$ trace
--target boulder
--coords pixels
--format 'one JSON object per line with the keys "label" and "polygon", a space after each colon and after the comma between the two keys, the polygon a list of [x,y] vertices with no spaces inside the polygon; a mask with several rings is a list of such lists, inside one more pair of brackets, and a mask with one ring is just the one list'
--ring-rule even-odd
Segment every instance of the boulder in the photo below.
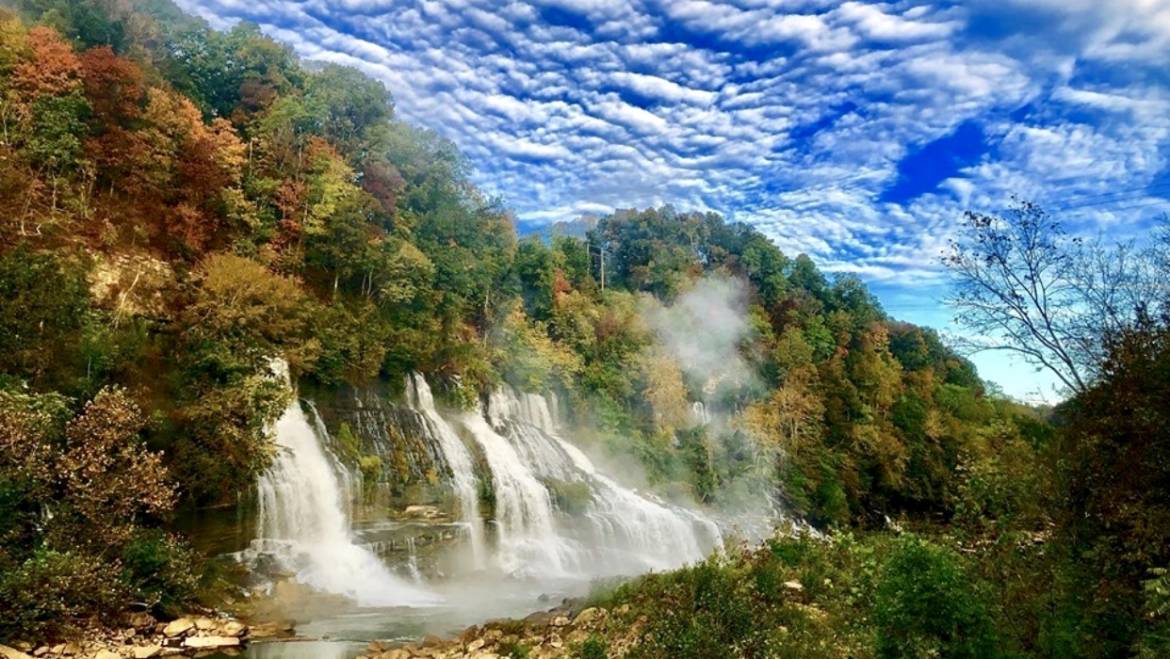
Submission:
{"label": "boulder", "polygon": [[117,653],[107,649],[103,649],[98,652],[94,655],[93,659],[122,659],[120,655]]}
{"label": "boulder", "polygon": [[435,506],[429,505],[409,505],[404,509],[404,514],[409,517],[428,519],[435,519],[443,516],[442,511]]}
{"label": "boulder", "polygon": [[127,618],[127,622],[130,626],[140,630],[151,629],[158,623],[152,615],[146,612],[137,612],[130,614]]}
{"label": "boulder", "polygon": [[577,615],[573,622],[574,625],[585,625],[605,619],[607,613],[605,609],[595,607],[591,607],[583,610]]}
{"label": "boulder", "polygon": [[233,647],[241,645],[239,637],[217,636],[194,636],[185,638],[183,645],[188,648],[203,649]]}
{"label": "boulder", "polygon": [[166,625],[163,630],[163,635],[169,638],[179,637],[186,634],[195,628],[195,623],[191,620],[187,618],[177,618]]}
{"label": "boulder", "polygon": [[17,649],[4,645],[0,645],[0,658],[7,659],[32,659],[31,656]]}
{"label": "boulder", "polygon": [[561,615],[563,616],[557,616],[553,618],[550,624],[555,627],[563,627],[569,625],[570,621],[568,617]]}
{"label": "boulder", "polygon": [[162,651],[162,647],[157,644],[148,644],[150,645],[137,646],[132,649],[132,656],[136,659],[150,659],[159,656]]}
{"label": "boulder", "polygon": [[482,648],[486,643],[483,638],[479,638],[470,642],[466,647],[467,653],[473,653]]}
{"label": "boulder", "polygon": [[233,620],[229,620],[220,627],[220,635],[239,637],[244,635],[248,631],[248,627],[239,621]]}
{"label": "boulder", "polygon": [[215,627],[215,621],[207,617],[199,617],[194,620],[196,629],[200,631],[209,631]]}

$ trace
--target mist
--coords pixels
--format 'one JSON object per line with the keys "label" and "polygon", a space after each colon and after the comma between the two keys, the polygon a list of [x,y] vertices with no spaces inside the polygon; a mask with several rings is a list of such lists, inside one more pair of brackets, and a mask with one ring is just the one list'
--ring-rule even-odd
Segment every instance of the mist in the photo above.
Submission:
{"label": "mist", "polygon": [[647,323],[654,332],[661,347],[677,361],[689,380],[700,383],[703,402],[711,402],[714,393],[721,388],[739,389],[758,383],[758,375],[741,354],[741,346],[751,335],[752,331],[747,314],[748,293],[746,283],[734,277],[711,275],[697,281],[693,287],[668,306],[655,300],[646,302],[643,314]]}

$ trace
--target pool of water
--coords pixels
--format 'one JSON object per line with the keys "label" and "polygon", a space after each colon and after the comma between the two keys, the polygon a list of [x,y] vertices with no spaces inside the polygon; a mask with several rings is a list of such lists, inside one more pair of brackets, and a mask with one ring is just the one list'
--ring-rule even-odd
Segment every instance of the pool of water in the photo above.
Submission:
{"label": "pool of water", "polygon": [[253,659],[350,659],[362,653],[370,641],[407,643],[431,635],[450,638],[469,626],[500,618],[521,618],[531,613],[552,608],[567,598],[585,596],[592,586],[587,580],[547,578],[524,580],[484,574],[468,576],[427,585],[439,597],[440,603],[426,607],[359,607],[341,598],[317,593],[293,586],[275,589],[272,595],[257,603],[260,616],[266,619],[288,620],[295,625],[297,639],[285,641],[259,641],[250,645],[241,656]]}

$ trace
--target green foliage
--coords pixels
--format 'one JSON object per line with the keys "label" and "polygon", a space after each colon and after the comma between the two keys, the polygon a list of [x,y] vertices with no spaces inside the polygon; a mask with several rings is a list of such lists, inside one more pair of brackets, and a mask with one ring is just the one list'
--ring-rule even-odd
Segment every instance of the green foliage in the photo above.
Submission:
{"label": "green foliage", "polygon": [[122,568],[121,579],[126,588],[135,598],[151,607],[170,615],[176,615],[198,595],[200,565],[190,547],[175,537],[159,529],[141,530],[126,543],[122,550],[121,562]]}
{"label": "green foliage", "polygon": [[913,536],[901,539],[883,568],[877,587],[874,616],[877,629],[877,656],[884,657],[990,657],[997,655],[994,628],[985,603],[966,574],[957,556],[950,550]]}
{"label": "green foliage", "polygon": [[84,324],[89,301],[83,268],[53,254],[35,252],[23,246],[0,254],[0,372],[22,376],[37,382],[61,383],[61,374],[74,365],[75,355],[71,353]]}
{"label": "green foliage", "polygon": [[1170,655],[1170,570],[1163,568],[1150,569],[1150,578],[1143,582],[1145,597],[1144,617],[1150,622],[1150,626],[1142,635],[1137,645],[1135,655],[1144,659]]}
{"label": "green foliage", "polygon": [[122,587],[117,578],[117,567],[97,557],[76,553],[39,549],[13,569],[0,572],[0,638],[59,638],[64,634],[77,631],[89,616],[97,612],[118,610],[124,595]]}
{"label": "green foliage", "polygon": [[608,659],[609,655],[608,644],[600,637],[593,635],[586,639],[576,651],[574,655],[576,659]]}
{"label": "green foliage", "polygon": [[64,174],[77,170],[82,156],[82,142],[86,133],[85,121],[89,108],[85,99],[78,92],[64,96],[45,96],[35,101],[32,107],[31,129],[25,145],[27,154],[34,165],[56,174]]}

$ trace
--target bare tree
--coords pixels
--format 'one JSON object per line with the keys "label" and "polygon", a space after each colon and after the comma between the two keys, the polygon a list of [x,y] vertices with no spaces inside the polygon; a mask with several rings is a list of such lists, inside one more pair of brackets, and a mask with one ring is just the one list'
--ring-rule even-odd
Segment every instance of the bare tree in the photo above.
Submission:
{"label": "bare tree", "polygon": [[1089,243],[1067,234],[1061,224],[1032,202],[1019,202],[1001,216],[972,212],[965,214],[960,234],[942,260],[954,276],[955,293],[948,301],[956,311],[956,321],[970,333],[959,341],[972,351],[1006,350],[1021,354],[1028,363],[1050,370],[1071,394],[1083,393],[1095,380],[1104,357],[1104,339],[1129,325],[1151,298],[1154,278],[1147,255],[1129,244],[1109,246],[1100,241]]}

